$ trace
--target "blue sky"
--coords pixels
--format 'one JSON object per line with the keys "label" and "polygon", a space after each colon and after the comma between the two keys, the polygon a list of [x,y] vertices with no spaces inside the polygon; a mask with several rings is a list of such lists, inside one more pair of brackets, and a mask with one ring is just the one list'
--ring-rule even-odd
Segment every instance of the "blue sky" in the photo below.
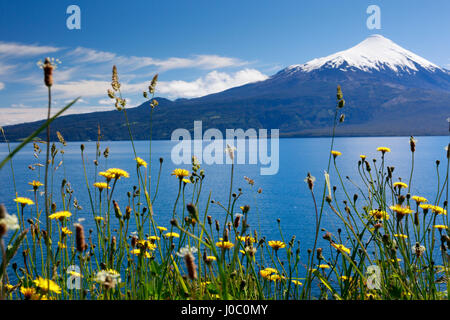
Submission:
{"label": "blue sky", "polygon": [[[375,1],[353,0],[330,1],[270,0],[231,0],[159,1],[143,0],[121,1],[22,1],[1,1],[0,8],[0,125],[41,119],[45,117],[45,89],[40,71],[35,63],[49,55],[63,61],[55,72],[55,84],[54,89],[55,105],[60,107],[73,98],[82,95],[82,101],[72,108],[73,113],[113,109],[112,105],[105,92],[109,85],[112,64],[116,64],[130,107],[143,103],[142,93],[154,73],[159,72],[158,95],[171,98],[201,96],[253,81],[263,80],[288,65],[304,63],[314,58],[328,55],[355,45],[373,33],[381,34],[407,49],[439,65],[450,68],[450,0]],[[369,30],[366,26],[366,8],[373,3],[381,8],[381,30]],[[81,8],[81,30],[69,30],[66,26],[66,9],[73,3]]]}

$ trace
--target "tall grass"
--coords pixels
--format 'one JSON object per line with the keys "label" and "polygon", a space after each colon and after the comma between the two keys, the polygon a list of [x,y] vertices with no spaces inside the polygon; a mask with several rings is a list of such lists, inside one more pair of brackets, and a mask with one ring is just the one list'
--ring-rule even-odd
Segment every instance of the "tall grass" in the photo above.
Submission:
{"label": "tall grass", "polygon": [[[426,199],[410,193],[414,170],[415,139],[410,138],[411,162],[408,183],[394,180],[388,157],[391,149],[379,147],[380,159],[371,163],[363,154],[357,165],[360,185],[348,177],[344,179],[339,167],[340,152],[335,150],[334,139],[345,110],[342,89],[338,87],[328,163],[325,174],[325,183],[317,195],[317,180],[310,174],[305,178],[315,209],[315,232],[313,248],[301,248],[295,238],[284,240],[281,224],[278,220],[280,239],[268,239],[249,223],[249,217],[255,210],[241,200],[243,191],[235,186],[234,149],[228,145],[226,152],[232,163],[226,204],[214,201],[210,192],[206,201],[201,201],[203,182],[207,174],[194,156],[190,170],[179,168],[172,171],[173,183],[178,185],[177,195],[172,204],[164,204],[172,209],[172,217],[164,226],[156,224],[153,204],[157,198],[163,163],[152,163],[150,137],[148,162],[141,158],[134,147],[133,130],[126,113],[126,101],[122,94],[117,70],[114,66],[111,87],[108,93],[118,111],[123,113],[133,150],[130,160],[135,162],[135,171],[130,173],[118,168],[99,171],[100,166],[108,168],[109,148],[103,150],[99,131],[94,164],[87,164],[82,144],[80,156],[89,204],[84,210],[90,212],[95,228],[86,232],[76,214],[81,208],[73,197],[73,190],[66,178],[55,182],[53,174],[60,165],[66,170],[63,156],[66,144],[63,136],[58,132],[59,142],[51,143],[49,125],[62,111],[50,118],[51,87],[45,78],[49,93],[49,114],[44,125],[9,154],[0,164],[0,170],[21,149],[43,130],[47,128],[44,183],[39,182],[40,174],[32,181],[33,199],[21,197],[17,194],[12,197],[17,203],[17,215],[7,213],[3,205],[0,211],[0,246],[2,250],[1,283],[1,298],[10,299],[327,299],[448,299],[449,282],[448,180],[450,151],[447,150],[444,181],[439,181],[441,164],[436,165],[438,179],[435,199]],[[126,206],[117,202],[116,186],[127,183],[129,176],[135,176],[139,184],[128,189]],[[154,97],[157,80],[155,75],[144,94],[152,113],[158,111],[158,104]],[[322,220],[325,211],[334,214],[342,222],[338,230],[324,230]],[[226,214],[224,220],[218,221],[209,212],[211,206],[216,206]],[[159,168],[155,190],[151,189],[151,168]],[[11,262],[18,251],[22,253],[21,263]],[[95,178],[89,177],[89,166],[94,166]],[[34,141],[36,156],[41,152],[40,146]],[[43,201],[38,195],[43,186],[45,190]],[[336,178],[337,186],[331,186],[330,177]],[[302,250],[306,250],[307,259],[302,261]],[[62,154],[62,160],[57,164],[57,154]],[[244,177],[253,186],[254,180]],[[356,188],[357,194],[349,193]]]}

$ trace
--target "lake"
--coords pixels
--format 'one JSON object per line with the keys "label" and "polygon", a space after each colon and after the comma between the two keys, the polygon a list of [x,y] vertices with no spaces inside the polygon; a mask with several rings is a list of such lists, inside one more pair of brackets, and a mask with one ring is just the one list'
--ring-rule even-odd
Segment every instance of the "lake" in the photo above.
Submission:
{"label": "lake", "polygon": [[[327,165],[331,138],[295,138],[279,140],[279,172],[274,175],[260,175],[260,165],[235,165],[234,192],[241,188],[243,193],[238,205],[250,205],[249,220],[250,227],[258,229],[269,239],[281,239],[276,220],[281,219],[281,227],[286,243],[294,234],[301,243],[303,254],[306,248],[312,247],[315,214],[311,194],[304,180],[308,172],[317,178],[315,190],[316,198],[320,200],[324,184],[324,171]],[[400,178],[408,184],[411,165],[411,154],[409,144],[409,137],[336,137],[334,150],[339,150],[343,154],[336,159],[342,177],[348,176],[356,182],[360,182],[357,169],[360,154],[366,155],[370,162],[372,158],[380,159],[380,153],[375,150],[380,146],[389,147],[392,152],[386,154],[386,164],[395,167],[394,180]],[[441,160],[441,184],[444,178],[447,161],[445,147],[449,142],[449,137],[417,137],[417,145],[411,194],[423,196],[434,200],[437,187],[436,160]],[[168,227],[178,189],[178,180],[170,174],[174,168],[179,167],[191,170],[189,165],[176,165],[171,162],[171,151],[175,143],[171,141],[152,141],[152,192],[155,188],[160,156],[164,159],[158,196],[154,204],[155,219],[159,225]],[[74,189],[73,197],[77,199],[82,208],[76,218],[85,218],[83,225],[88,229],[94,226],[84,178],[80,152],[80,142],[69,142],[65,148],[64,163],[55,172],[53,187],[58,202],[60,198],[59,187],[64,176]],[[130,173],[130,179],[119,179],[113,197],[121,206],[123,211],[128,202],[126,194],[137,184],[134,155],[129,141],[110,142],[105,141],[100,143],[102,152],[107,146],[111,150],[106,161],[101,156],[98,171],[113,167],[124,169]],[[36,167],[34,163],[46,161],[44,149],[37,160],[33,155],[33,145],[28,145],[13,158],[13,165],[18,195],[33,198],[32,187],[27,183],[33,180],[43,181],[44,168]],[[200,213],[204,210],[210,191],[211,198],[224,204],[228,201],[231,165],[224,164],[202,165],[206,174],[199,206]],[[0,192],[0,203],[4,203],[10,213],[16,213],[14,190],[11,168],[8,163],[0,172],[1,185]],[[94,176],[94,165],[96,142],[84,142],[89,184],[103,179]],[[330,210],[325,210],[323,227],[334,233],[342,225]],[[137,141],[135,144],[138,156],[149,162],[148,141]],[[212,203],[208,213],[223,224],[224,211]],[[330,169],[331,185],[339,185],[335,170]],[[0,158],[4,158],[8,153],[7,145],[3,143],[0,147]],[[255,180],[253,188],[244,180],[244,176]],[[192,185],[186,185],[186,195],[190,195]],[[347,183],[351,196],[355,189]],[[62,155],[58,154],[56,164],[60,162]],[[29,165],[34,165],[36,170],[29,170]],[[344,200],[343,195],[338,192],[339,199]],[[256,192],[259,188],[263,189],[261,195]],[[43,208],[42,196],[39,207]],[[364,206],[362,199],[358,205]],[[45,144],[41,144],[41,148],[45,149]],[[62,145],[57,143],[58,149]]]}

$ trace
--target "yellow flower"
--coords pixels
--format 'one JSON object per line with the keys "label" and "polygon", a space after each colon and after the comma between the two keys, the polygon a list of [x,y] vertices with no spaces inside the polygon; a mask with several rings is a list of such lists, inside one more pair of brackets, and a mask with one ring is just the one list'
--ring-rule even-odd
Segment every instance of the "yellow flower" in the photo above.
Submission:
{"label": "yellow flower", "polygon": [[103,217],[99,216],[95,216],[94,219],[95,221],[100,222],[98,221],[102,221],[105,219]]}
{"label": "yellow flower", "polygon": [[264,269],[264,270],[269,272],[272,273],[278,273],[278,271],[274,268],[267,267],[267,268]]}
{"label": "yellow flower", "polygon": [[110,189],[112,188],[107,184],[109,183],[101,182],[97,182],[92,185],[100,190],[100,191],[107,188]]}
{"label": "yellow flower", "polygon": [[112,177],[113,178],[118,179],[122,177],[129,178],[129,173],[124,170],[117,168],[111,168],[107,170],[106,173],[109,173]]}
{"label": "yellow flower", "polygon": [[14,288],[14,286],[10,284],[6,284],[5,287],[7,290],[8,291],[12,291]]}
{"label": "yellow flower", "polygon": [[408,185],[406,183],[400,182],[395,182],[393,185],[394,188],[397,187],[400,189],[401,188],[406,188],[404,189],[408,188]]}
{"label": "yellow flower", "polygon": [[363,162],[366,158],[366,155],[360,155],[360,157],[362,160]]}
{"label": "yellow flower", "polygon": [[23,206],[28,205],[34,205],[34,203],[31,199],[24,197],[16,197],[14,200],[14,201],[23,205]]}
{"label": "yellow flower", "polygon": [[114,175],[113,174],[108,172],[102,172],[104,171],[100,172],[99,171],[99,175],[105,177],[108,181],[114,178]]}
{"label": "yellow flower", "polygon": [[378,220],[388,220],[390,216],[389,215],[388,213],[382,210],[376,209],[378,210],[371,210],[368,214]]}
{"label": "yellow flower", "polygon": [[147,162],[142,159],[143,158],[137,157],[134,159],[137,163],[138,168],[140,166],[145,166],[143,167],[147,168]]}
{"label": "yellow flower", "polygon": [[391,152],[391,149],[387,147],[379,147],[378,146],[377,151],[383,152],[381,153],[383,154],[387,152]]}
{"label": "yellow flower", "polygon": [[59,294],[61,293],[61,289],[54,281],[47,279],[41,278],[43,277],[38,276],[37,279],[33,280],[34,284],[42,290],[46,292],[51,291],[57,294]]}
{"label": "yellow flower", "polygon": [[439,206],[434,206],[430,209],[435,213],[438,214],[442,214],[447,215],[447,210],[446,210]]}
{"label": "yellow flower", "polygon": [[183,181],[183,182],[187,184],[192,182],[188,179],[185,178],[181,180]]}
{"label": "yellow flower", "polygon": [[35,288],[30,287],[32,288],[21,287],[20,290],[20,292],[25,296],[23,297],[27,300],[30,300],[36,292]]}
{"label": "yellow flower", "polygon": [[64,228],[61,228],[62,233],[66,235],[70,235],[72,234],[72,230],[71,232],[67,227],[62,227]]}
{"label": "yellow flower", "polygon": [[409,237],[407,235],[403,234],[394,234],[394,237],[402,238],[406,239]]}
{"label": "yellow flower", "polygon": [[155,241],[160,240],[160,237],[156,236],[150,236],[148,239],[152,241]]}
{"label": "yellow flower", "polygon": [[344,275],[342,277],[341,275],[341,280],[345,281],[352,280],[352,277],[348,277]]}
{"label": "yellow flower", "polygon": [[267,270],[261,270],[260,273],[261,276],[266,279],[273,273]]}
{"label": "yellow flower", "polygon": [[226,241],[221,241],[216,243],[216,246],[223,249],[229,249],[233,247],[234,245],[233,243]]}
{"label": "yellow flower", "polygon": [[256,239],[255,238],[248,235],[246,236],[237,236],[237,239],[244,242],[249,241],[251,243],[255,243],[256,241]]}
{"label": "yellow flower", "polygon": [[157,229],[161,232],[167,231],[167,228],[161,226],[157,226]]}
{"label": "yellow flower", "polygon": [[286,247],[285,243],[281,241],[272,241],[274,240],[270,241],[269,240],[268,244],[270,247],[276,251],[278,250]]}
{"label": "yellow flower", "polygon": [[176,176],[180,179],[184,179],[182,178],[186,177],[190,175],[190,172],[188,170],[177,168],[178,169],[174,169],[172,173],[170,174]]}
{"label": "yellow flower", "polygon": [[434,225],[433,227],[440,230],[444,230],[448,229],[448,226],[442,225]]}
{"label": "yellow flower", "polygon": [[389,260],[393,263],[395,262],[399,262],[403,261],[399,258],[395,259],[393,259]]}
{"label": "yellow flower", "polygon": [[68,271],[69,274],[74,277],[82,278],[83,276],[79,273],[72,270]]}
{"label": "yellow flower", "polygon": [[37,189],[39,187],[44,185],[40,182],[35,180],[32,180],[34,181],[27,183],[32,186],[33,186],[33,188]]}
{"label": "yellow flower", "polygon": [[342,155],[342,153],[338,151],[332,150],[331,153],[335,158],[338,156]]}
{"label": "yellow flower", "polygon": [[53,214],[49,215],[49,219],[53,220],[54,219],[59,219],[61,220],[65,218],[69,218],[72,214],[68,211],[60,211]]}
{"label": "yellow flower", "polygon": [[275,281],[279,281],[283,279],[285,279],[285,277],[283,276],[281,276],[277,274],[273,274],[269,275],[267,279],[270,280]]}
{"label": "yellow flower", "polygon": [[412,196],[412,199],[416,201],[418,205],[419,204],[424,202],[428,202],[428,200],[426,198],[418,196]]}
{"label": "yellow flower", "polygon": [[401,205],[397,204],[394,206],[390,206],[390,209],[396,213],[398,215],[403,216],[408,214],[413,213],[413,209],[412,211],[409,207],[402,207]]}
{"label": "yellow flower", "polygon": [[[132,252],[131,253],[138,256],[141,254],[141,250],[139,249],[134,249],[130,251]],[[145,258],[151,258],[151,254],[147,251],[143,251],[145,252],[143,254]]]}
{"label": "yellow flower", "polygon": [[215,256],[207,256],[206,258],[206,262],[211,263],[212,261],[216,261],[217,260]]}
{"label": "yellow flower", "polygon": [[430,204],[420,204],[419,207],[425,210],[428,210],[433,208],[434,206]]}
{"label": "yellow flower", "polygon": [[297,280],[290,280],[297,286],[302,286],[303,285],[302,282],[301,282]]}
{"label": "yellow flower", "polygon": [[63,249],[67,248],[66,244],[61,242],[58,242],[58,248]]}
{"label": "yellow flower", "polygon": [[331,267],[327,264],[320,264],[318,267],[321,269],[328,269]]}
{"label": "yellow flower", "polygon": [[345,247],[344,245],[340,244],[331,243],[332,246],[339,251],[344,252],[349,255],[351,252],[351,250],[350,249]]}
{"label": "yellow flower", "polygon": [[172,237],[179,238],[179,234],[174,232],[169,232],[163,235],[166,237]]}

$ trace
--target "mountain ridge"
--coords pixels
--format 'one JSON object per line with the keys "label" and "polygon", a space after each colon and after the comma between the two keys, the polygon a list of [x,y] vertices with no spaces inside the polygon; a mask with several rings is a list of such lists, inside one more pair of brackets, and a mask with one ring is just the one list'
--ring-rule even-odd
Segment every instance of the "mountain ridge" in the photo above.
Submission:
{"label": "mountain ridge", "polygon": [[[280,129],[280,137],[321,136],[330,135],[332,116],[334,111],[336,86],[341,85],[346,103],[344,110],[347,119],[340,127],[337,134],[345,136],[377,135],[448,135],[447,118],[450,114],[450,72],[403,48],[383,36],[373,35],[352,48],[321,58],[317,58],[300,65],[293,65],[283,69],[265,80],[248,84],[198,98],[170,100],[158,97],[159,104],[153,115],[153,139],[170,139],[171,132],[179,127],[193,131],[193,121],[203,120],[203,129],[216,128],[224,132],[228,128]],[[122,114],[114,110],[110,111],[65,116],[55,120],[52,126],[52,138],[59,130],[67,140],[96,140],[99,125],[106,140],[125,140],[129,138],[127,130],[120,130],[124,124]],[[127,114],[133,126],[133,135],[138,140],[149,139],[149,124],[150,108],[147,102],[135,108],[128,109]],[[4,127],[10,140],[21,140],[43,121]]]}

